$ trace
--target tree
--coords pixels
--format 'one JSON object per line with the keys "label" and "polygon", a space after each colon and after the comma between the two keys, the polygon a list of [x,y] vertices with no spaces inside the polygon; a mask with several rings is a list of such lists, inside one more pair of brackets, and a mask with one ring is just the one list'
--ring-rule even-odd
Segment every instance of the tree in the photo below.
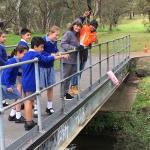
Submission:
{"label": "tree", "polygon": [[113,26],[116,26],[118,23],[119,17],[124,14],[128,12],[127,6],[127,2],[129,1],[126,0],[105,0],[104,2],[103,0],[102,6],[103,10],[102,8],[102,16],[104,21],[109,24],[109,30],[111,31]]}

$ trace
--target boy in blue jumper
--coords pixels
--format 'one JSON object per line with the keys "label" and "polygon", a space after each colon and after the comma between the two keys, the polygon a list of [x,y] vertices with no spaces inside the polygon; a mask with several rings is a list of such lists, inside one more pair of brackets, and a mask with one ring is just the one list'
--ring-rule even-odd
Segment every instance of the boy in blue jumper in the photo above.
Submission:
{"label": "boy in blue jumper", "polygon": [[6,50],[4,44],[6,40],[6,34],[2,31],[0,31],[0,66],[6,65],[5,64],[5,63],[7,60],[7,55]]}
{"label": "boy in blue jumper", "polygon": [[[31,37],[31,31],[29,29],[25,28],[23,28],[20,33],[21,35],[21,40],[18,42],[18,46],[22,46],[27,48],[29,51],[29,47],[28,43]],[[19,74],[17,78],[18,82],[17,83],[17,88],[21,94],[22,95],[23,95],[22,90],[22,86],[21,81],[22,83],[21,79],[22,81],[22,75],[21,77],[22,71],[21,67],[19,70]],[[23,107],[25,106],[23,105],[22,105]]]}
{"label": "boy in blue jumper", "polygon": [[[21,97],[19,92],[16,87],[16,79],[18,74],[19,66],[15,67],[13,67],[6,69],[3,70],[1,81],[2,83],[2,89],[3,99],[15,99],[16,101]],[[27,49],[26,47],[18,46],[14,51],[14,57],[10,58],[6,63],[6,65],[17,63],[19,62],[27,51]],[[11,112],[8,118],[9,121],[15,121],[15,123],[24,123],[24,118],[21,114],[20,109],[20,104],[17,104],[15,108],[12,108]]]}
{"label": "boy in blue jumper", "polygon": [[30,40],[31,36],[31,31],[29,29],[25,28],[23,28],[20,33],[21,33],[21,39],[18,43],[18,45],[25,47],[28,49],[29,49],[29,46],[27,42]]}
{"label": "boy in blue jumper", "polygon": [[[8,58],[7,55],[6,50],[4,44],[6,40],[6,34],[2,31],[0,31],[0,66],[6,65],[5,64]],[[4,100],[1,102],[3,103],[3,107],[8,106],[8,103]]]}
{"label": "boy in blue jumper", "polygon": [[[58,53],[57,42],[59,35],[60,31],[59,27],[55,26],[52,26],[50,29],[48,34],[43,38],[44,40],[45,41],[43,55],[46,51],[49,55]],[[54,62],[50,62],[52,63],[48,66],[47,67],[42,65],[40,67],[40,86],[43,88],[45,88],[55,83],[55,77]],[[55,112],[54,111],[52,104],[53,105],[52,101],[53,99],[53,88],[51,88],[47,90],[47,105],[46,112],[50,115]],[[34,115],[36,115],[36,113],[34,110]]]}
{"label": "boy in blue jumper", "polygon": [[[45,41],[40,37],[33,37],[31,41],[31,48],[25,55],[22,60],[23,61],[31,60],[35,58],[38,58],[39,62],[39,65],[43,65],[42,66],[46,65],[51,65],[52,62],[56,59],[64,58],[60,55],[50,55],[45,53],[45,55],[44,55],[41,53],[44,49],[44,45]],[[35,70],[33,62],[32,64],[26,64],[22,65],[23,74],[22,77],[22,82],[23,90],[26,96],[30,95],[36,91],[35,74]],[[31,99],[26,101],[25,104],[25,111],[24,109],[25,117],[25,126],[24,124],[25,130],[29,130],[35,126],[37,124],[33,121],[32,114],[32,107],[34,98]]]}

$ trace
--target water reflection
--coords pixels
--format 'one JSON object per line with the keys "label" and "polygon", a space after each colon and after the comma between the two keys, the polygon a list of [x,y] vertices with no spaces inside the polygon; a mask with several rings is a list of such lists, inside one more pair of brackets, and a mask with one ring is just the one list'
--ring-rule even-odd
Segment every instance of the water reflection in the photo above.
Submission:
{"label": "water reflection", "polygon": [[84,135],[80,135],[68,146],[69,147],[65,149],[68,150],[114,150],[115,139],[111,137],[107,136],[94,136]]}

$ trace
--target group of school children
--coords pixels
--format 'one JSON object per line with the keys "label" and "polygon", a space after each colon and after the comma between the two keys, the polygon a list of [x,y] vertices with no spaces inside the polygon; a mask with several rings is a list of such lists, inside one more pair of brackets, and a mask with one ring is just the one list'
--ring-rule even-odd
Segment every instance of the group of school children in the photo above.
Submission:
{"label": "group of school children", "polygon": [[[84,69],[88,56],[88,49],[92,43],[97,41],[96,35],[96,31],[98,24],[96,20],[93,20],[89,23],[84,24],[85,19],[89,16],[90,12],[86,11],[83,16],[73,22],[69,29],[65,32],[62,38],[61,43],[61,52],[69,52],[72,48],[76,48],[78,51],[69,54],[63,54],[59,53],[57,46],[57,41],[59,36],[60,30],[58,26],[52,26],[49,31],[47,35],[43,37],[33,37],[31,41],[31,47],[30,49],[28,43],[31,37],[31,30],[24,28],[21,31],[21,39],[12,53],[10,58],[8,59],[4,43],[6,39],[6,34],[0,30],[0,66],[12,64],[23,61],[31,60],[38,57],[39,70],[40,80],[40,87],[44,88],[54,84],[55,82],[54,60],[59,59],[63,59],[63,77],[65,78],[71,75],[77,71],[77,54],[79,51],[80,59],[80,70]],[[20,98],[28,96],[32,94],[36,91],[35,73],[34,62],[29,64],[24,64],[20,66],[13,67],[3,70],[1,81],[2,85],[3,107],[7,106],[9,104],[4,100],[9,99],[13,99],[17,102]],[[14,108],[12,108],[8,118],[9,121],[15,121],[15,123],[24,123],[25,130],[29,130],[33,128],[37,123],[33,121],[33,116],[37,118],[37,107],[35,97],[32,97],[24,102],[24,116],[22,116],[21,109],[21,104],[17,104]],[[70,100],[78,93],[77,88],[78,84],[77,77],[75,76],[71,79],[65,80],[64,84],[64,100]],[[47,102],[46,113],[50,115],[54,113],[53,104],[53,88],[49,88],[47,91]],[[34,115],[31,113],[34,107]]]}

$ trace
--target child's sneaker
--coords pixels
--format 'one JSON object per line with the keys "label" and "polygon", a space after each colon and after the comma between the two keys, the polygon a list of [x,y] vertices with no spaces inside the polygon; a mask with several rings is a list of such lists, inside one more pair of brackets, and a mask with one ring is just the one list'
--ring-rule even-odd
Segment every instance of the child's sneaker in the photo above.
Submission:
{"label": "child's sneaker", "polygon": [[66,93],[64,97],[64,100],[72,100],[74,97],[68,93]]}
{"label": "child's sneaker", "polygon": [[24,123],[25,121],[25,119],[22,115],[19,119],[15,118],[15,123]]}
{"label": "child's sneaker", "polygon": [[9,121],[15,121],[16,115],[12,116],[9,115],[8,118]]}
{"label": "child's sneaker", "polygon": [[3,104],[3,107],[5,107],[9,105],[9,103],[5,101]]}
{"label": "child's sneaker", "polygon": [[54,113],[54,109],[52,108],[48,109],[47,107],[46,109],[46,113],[48,113],[50,115]]}
{"label": "child's sneaker", "polygon": [[28,131],[34,127],[36,124],[37,126],[37,123],[33,121],[25,121],[24,127],[26,131]]}

